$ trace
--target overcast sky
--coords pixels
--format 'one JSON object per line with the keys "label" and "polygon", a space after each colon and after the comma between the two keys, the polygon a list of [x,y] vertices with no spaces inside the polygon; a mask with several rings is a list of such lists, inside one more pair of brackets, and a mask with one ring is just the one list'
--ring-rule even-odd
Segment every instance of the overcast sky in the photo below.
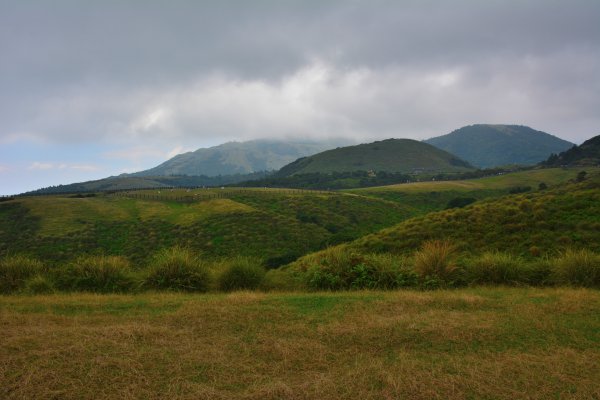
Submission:
{"label": "overcast sky", "polygon": [[0,0],[0,194],[11,194],[50,185],[93,179],[149,168],[178,153],[229,141],[262,138],[310,139],[343,137],[364,141],[389,137],[423,139],[444,134],[465,125],[476,123],[521,123],[577,143],[600,133],[600,0],[506,0],[436,1],[432,0],[296,1],[221,1],[137,0],[71,1]]}

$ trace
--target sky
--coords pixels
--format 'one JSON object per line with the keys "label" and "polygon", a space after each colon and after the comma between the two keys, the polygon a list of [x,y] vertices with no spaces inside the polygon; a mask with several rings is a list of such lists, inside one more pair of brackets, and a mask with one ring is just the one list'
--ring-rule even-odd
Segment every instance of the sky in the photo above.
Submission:
{"label": "sky", "polygon": [[364,142],[391,137],[421,139],[439,136],[473,123],[501,123],[527,125],[577,143],[600,134],[600,1],[594,0],[387,0],[269,0],[163,0],[106,0],[102,1],[60,0],[0,0],[0,196],[43,187],[95,179],[150,168],[177,154],[230,141],[272,138],[298,141],[343,138]]}

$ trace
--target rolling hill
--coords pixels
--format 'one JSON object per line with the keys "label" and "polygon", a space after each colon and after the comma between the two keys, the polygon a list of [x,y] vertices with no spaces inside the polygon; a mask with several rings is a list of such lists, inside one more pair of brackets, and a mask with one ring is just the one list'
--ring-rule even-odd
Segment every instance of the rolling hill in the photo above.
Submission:
{"label": "rolling hill", "polygon": [[81,255],[93,254],[122,255],[141,267],[158,250],[176,245],[185,246],[202,253],[204,258],[232,257],[237,255],[258,257],[272,266],[329,245],[354,239],[415,215],[413,209],[384,200],[349,194],[267,189],[226,189],[168,190],[150,190],[81,196],[64,195],[17,197],[12,200],[0,202],[0,258],[9,254],[25,253],[53,264],[64,262]]}
{"label": "rolling hill", "polygon": [[205,176],[212,177],[222,175],[247,174],[256,172],[277,170],[283,166],[301,157],[312,155],[348,142],[343,140],[315,142],[291,142],[272,140],[254,140],[243,142],[230,142],[208,148],[202,148],[195,151],[178,155],[153,168],[129,175],[136,176],[161,176],[176,175]]}
{"label": "rolling hill", "polygon": [[425,142],[455,155],[480,168],[488,168],[513,164],[528,165],[533,165],[548,158],[550,154],[564,151],[571,148],[574,144],[544,132],[538,131],[525,126],[513,125],[499,125],[477,124],[464,127],[442,136],[429,139]]}
{"label": "rolling hill", "polygon": [[466,207],[433,212],[401,222],[397,225],[363,237],[353,242],[329,248],[318,253],[307,255],[291,265],[292,269],[308,270],[315,261],[339,254],[389,254],[408,257],[428,240],[443,240],[451,242],[460,254],[468,256],[490,252],[499,251],[534,260],[542,256],[554,256],[561,251],[574,248],[586,248],[596,252],[600,251],[600,175],[596,172],[584,182],[563,184],[547,190],[487,199]]}
{"label": "rolling hill", "polygon": [[473,168],[468,163],[451,154],[427,144],[409,139],[389,139],[371,143],[337,148],[296,160],[280,169],[274,176],[281,177],[314,173],[326,174],[336,172],[366,171],[400,173],[416,173],[421,172],[430,173],[467,171]]}
{"label": "rolling hill", "polygon": [[553,154],[541,165],[548,166],[595,166],[600,165],[600,134],[586,141],[579,146],[574,146],[568,150],[560,153],[561,154]]}

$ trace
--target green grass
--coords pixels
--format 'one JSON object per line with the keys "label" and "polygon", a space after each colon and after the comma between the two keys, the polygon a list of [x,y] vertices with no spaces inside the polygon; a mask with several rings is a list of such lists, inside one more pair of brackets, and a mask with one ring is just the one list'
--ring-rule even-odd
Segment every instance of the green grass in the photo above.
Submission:
{"label": "green grass", "polygon": [[600,251],[600,177],[597,176],[581,184],[570,184],[543,191],[510,196],[482,201],[461,209],[454,209],[431,213],[402,222],[396,226],[359,239],[351,244],[349,248],[362,252],[389,252],[401,254],[411,252],[425,241],[433,239],[449,239],[457,246],[459,251],[477,254],[486,251],[500,250],[527,257],[533,257],[531,249],[535,248],[536,254],[553,256],[557,253],[571,247],[584,247],[596,252]]}
{"label": "green grass", "polygon": [[[193,249],[212,259],[237,255],[256,257],[268,261],[270,268],[284,264],[302,255],[329,245],[352,240],[415,215],[416,210],[379,199],[347,194],[306,192],[290,190],[238,189],[201,189],[189,192],[164,190],[133,192],[115,196],[99,196],[87,198],[75,198],[55,196],[24,197],[0,204],[0,256],[13,253],[23,253],[40,258],[51,264],[62,264],[80,255],[122,255],[128,258],[138,267],[147,265],[152,254],[161,249],[179,245]],[[176,201],[186,196],[197,199],[191,202]]]}
{"label": "green grass", "polygon": [[104,295],[0,296],[0,398],[122,399],[239,399],[365,399],[388,398],[436,399],[546,399],[550,398],[591,399],[600,396],[597,383],[600,379],[600,292],[587,289],[538,289],[474,288],[450,291],[416,292],[412,291],[293,294],[234,293],[229,295],[149,294],[137,295]]}

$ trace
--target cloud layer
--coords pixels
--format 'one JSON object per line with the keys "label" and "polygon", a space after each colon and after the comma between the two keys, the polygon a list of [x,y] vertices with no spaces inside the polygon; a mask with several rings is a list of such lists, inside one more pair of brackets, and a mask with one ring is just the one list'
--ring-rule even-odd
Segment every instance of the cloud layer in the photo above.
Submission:
{"label": "cloud layer", "polygon": [[[586,0],[476,1],[283,1],[257,1],[87,2],[60,0],[51,2],[6,0],[0,2],[0,143],[0,157],[8,158],[19,148],[21,164],[3,161],[4,170],[26,168],[36,162],[41,164],[98,165],[98,171],[110,173],[152,166],[174,152],[234,140],[270,137],[289,138],[348,137],[363,140],[392,137],[429,138],[471,123],[520,123],[578,142],[600,133],[600,3]],[[77,146],[87,157],[41,158],[26,151],[37,146]]]}

